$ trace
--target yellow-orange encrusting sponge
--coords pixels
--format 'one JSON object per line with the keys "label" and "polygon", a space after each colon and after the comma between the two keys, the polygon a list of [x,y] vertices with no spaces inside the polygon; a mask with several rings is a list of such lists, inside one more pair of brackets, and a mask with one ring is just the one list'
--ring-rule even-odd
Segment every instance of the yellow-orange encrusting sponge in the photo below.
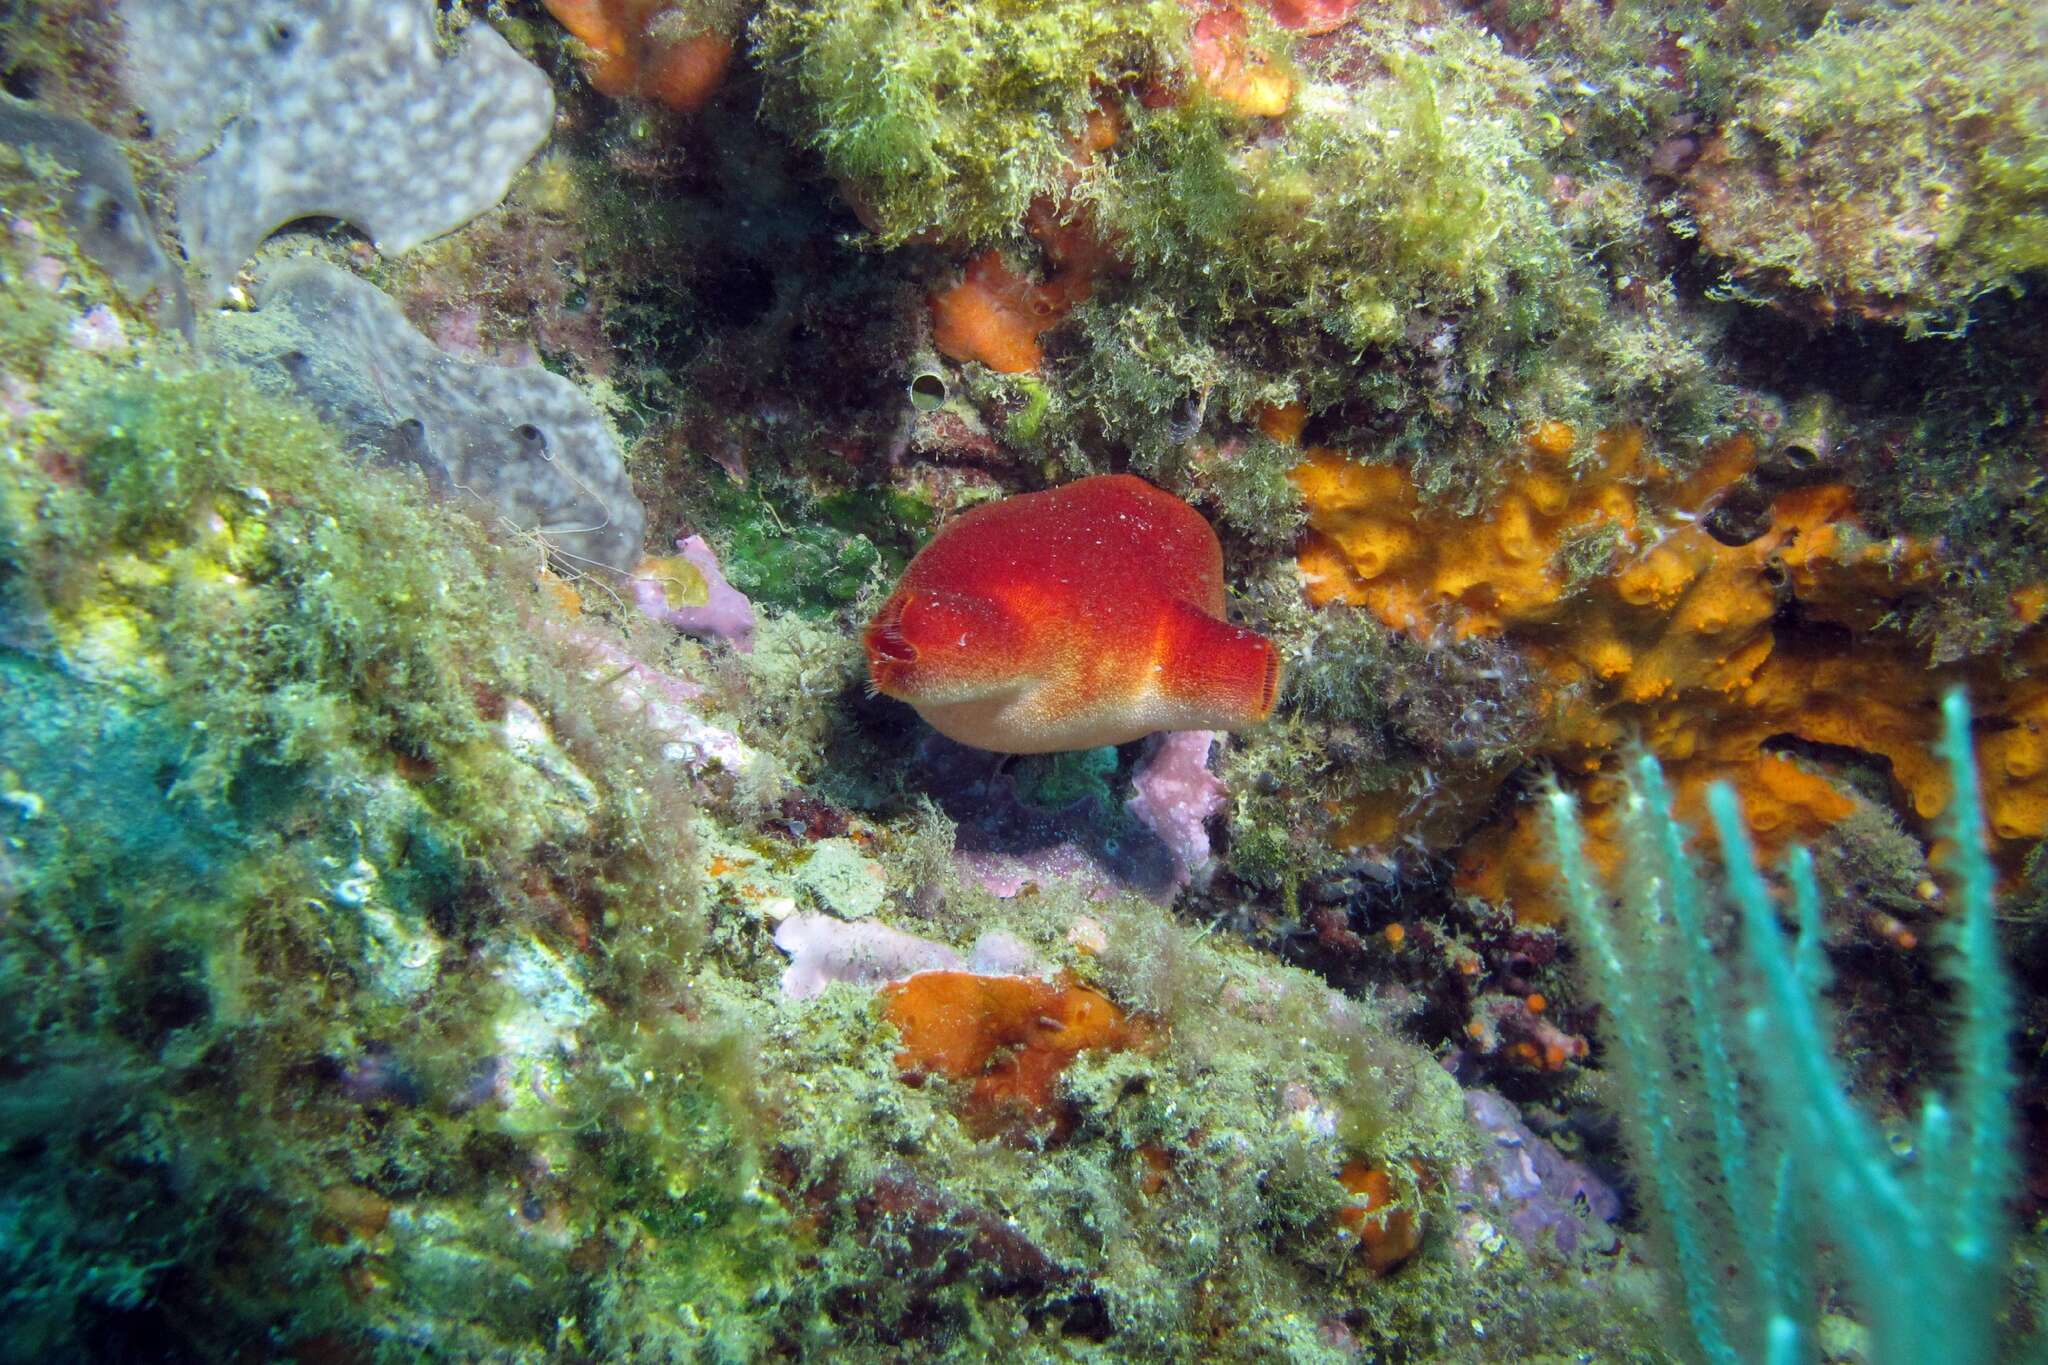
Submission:
{"label": "yellow-orange encrusting sponge", "polygon": [[[2048,683],[2015,682],[1991,669],[1930,670],[1904,640],[1863,638],[1901,593],[1929,584],[1934,565],[1925,545],[1870,538],[1856,522],[1850,490],[1830,483],[1780,492],[1762,535],[1733,547],[1713,539],[1696,518],[1719,490],[1749,472],[1755,448],[1744,437],[1722,443],[1694,475],[1676,481],[1645,457],[1640,436],[1629,429],[1600,435],[1594,460],[1572,480],[1557,462],[1577,444],[1568,426],[1547,421],[1530,432],[1527,469],[1514,477],[1490,514],[1465,520],[1423,507],[1404,471],[1310,450],[1294,473],[1310,512],[1298,559],[1310,600],[1360,605],[1390,626],[1421,635],[1500,635],[1520,646],[1539,684],[1544,728],[1535,745],[1587,804],[1588,855],[1597,863],[1619,857],[1603,808],[1615,796],[1614,757],[1635,737],[1665,763],[1683,819],[1699,827],[1705,787],[1721,779],[1737,786],[1766,857],[1816,838],[1858,804],[1823,773],[1778,751],[1789,743],[1851,749],[1888,758],[1903,806],[1927,820],[1948,800],[1945,774],[1929,757],[1939,690],[1962,675],[1984,717],[2005,720],[1979,743],[1993,835],[2016,846],[2048,834]],[[1553,878],[1532,809],[1521,810],[1467,842],[1459,866],[1459,886],[1541,920],[1554,916]],[[1385,844],[1406,834],[1385,804],[1370,797],[1339,813],[1338,837],[1352,843]],[[1575,585],[1566,564],[1572,540],[1598,534],[1612,543],[1607,571]],[[1493,788],[1451,783],[1445,796],[1476,812]],[[2022,621],[2048,607],[2047,597],[2013,604]],[[2048,637],[2027,644],[2037,675]],[[1780,612],[1794,603],[1797,626]]]}
{"label": "yellow-orange encrusting sponge", "polygon": [[1396,465],[1360,463],[1337,451],[1312,448],[1291,474],[1307,505],[1310,522],[1297,555],[1310,601],[1319,606],[1335,601],[1366,607],[1390,627],[1419,632],[1440,624],[1458,638],[1496,634],[1508,627],[1548,619],[1571,586],[1558,553],[1569,536],[1605,526],[1632,538],[1636,519],[1634,497],[1626,482],[1638,473],[1642,441],[1631,431],[1601,439],[1599,469],[1576,480],[1552,457],[1514,477],[1489,514],[1469,519],[1425,510],[1407,473]]}
{"label": "yellow-orange encrusting sponge", "polygon": [[1162,729],[1242,729],[1269,714],[1279,688],[1279,655],[1265,637],[1225,622],[1221,547],[1202,515],[1176,497],[1128,475],[1109,475],[982,505],[948,522],[915,558],[863,636],[875,689],[910,703],[937,730],[960,743],[1001,752],[1041,753],[1120,744]]}

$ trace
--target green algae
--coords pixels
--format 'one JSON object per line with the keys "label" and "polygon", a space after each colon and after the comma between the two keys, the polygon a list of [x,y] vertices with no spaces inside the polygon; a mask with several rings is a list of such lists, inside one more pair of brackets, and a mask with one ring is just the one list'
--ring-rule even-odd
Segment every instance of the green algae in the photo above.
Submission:
{"label": "green algae", "polygon": [[768,83],[766,110],[791,135],[817,148],[830,171],[847,185],[880,243],[893,246],[928,234],[971,245],[1011,236],[1033,199],[1058,191],[1087,116],[1109,88],[1172,69],[1171,41],[1188,21],[1178,6],[1158,0],[1038,3],[1022,0],[944,7],[906,7],[883,0],[836,0],[825,5],[769,3],[752,24],[755,53]]}
{"label": "green algae", "polygon": [[817,616],[840,610],[898,574],[934,521],[931,507],[914,493],[865,488],[817,496],[793,481],[768,479],[744,487],[721,480],[706,493],[704,513],[717,523],[721,563],[732,584],[757,602]]}
{"label": "green algae", "polygon": [[[1980,3],[1909,6],[1854,25],[1833,20],[1756,72],[1742,87],[1732,121],[1692,175],[1693,208],[1706,246],[1730,264],[1729,294],[1785,302],[1830,316],[1838,310],[1898,323],[1910,334],[1959,334],[1968,328],[1973,301],[1994,291],[2019,290],[2025,273],[2048,267],[2048,110],[2040,96],[2041,37],[2027,6],[1986,0]],[[1809,206],[1797,215],[1776,210],[1789,191]]]}

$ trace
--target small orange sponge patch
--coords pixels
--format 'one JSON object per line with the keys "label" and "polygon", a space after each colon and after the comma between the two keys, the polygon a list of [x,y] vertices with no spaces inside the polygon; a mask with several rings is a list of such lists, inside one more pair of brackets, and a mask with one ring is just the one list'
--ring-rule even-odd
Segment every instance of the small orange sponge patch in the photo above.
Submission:
{"label": "small orange sponge patch", "polygon": [[591,50],[588,72],[592,85],[607,96],[638,95],[677,110],[690,111],[704,105],[721,83],[734,51],[732,40],[723,34],[691,25],[683,7],[658,0],[543,0],[547,9],[568,31]]}
{"label": "small orange sponge patch", "polygon": [[[1901,594],[1930,589],[1935,565],[1926,545],[1869,536],[1857,521],[1850,489],[1833,483],[1780,491],[1761,530],[1739,545],[1716,541],[1696,515],[1755,465],[1755,443],[1741,436],[1717,445],[1697,470],[1679,479],[1648,455],[1640,431],[1600,432],[1576,471],[1562,463],[1580,444],[1569,425],[1544,421],[1528,433],[1524,462],[1488,513],[1468,519],[1426,507],[1404,469],[1310,449],[1292,474],[1310,513],[1297,558],[1311,602],[1357,605],[1397,630],[1512,639],[1534,671],[1547,727],[1536,745],[1587,804],[1588,856],[1607,873],[1621,854],[1611,837],[1612,757],[1635,736],[1666,765],[1681,818],[1699,827],[1705,788],[1718,779],[1735,784],[1767,859],[1794,842],[1810,842],[1858,805],[1827,775],[1774,749],[1786,740],[1885,757],[1903,807],[1928,820],[1947,804],[1946,774],[1928,752],[1936,696],[1960,674],[1986,716],[2007,721],[1980,743],[1991,828],[2008,853],[2048,831],[2047,749],[2048,685],[1979,668],[1931,670],[1906,641],[1867,634]],[[1546,922],[1558,913],[1537,810],[1528,806],[1464,844],[1456,880],[1460,891],[1512,904],[1521,917]],[[1385,844],[1407,833],[1383,800],[1338,811],[1340,841]],[[1571,548],[1597,538],[1609,548],[1604,568],[1573,571]],[[1452,792],[1462,810],[1477,811],[1494,788],[1485,782]],[[2048,661],[2048,637],[2034,635],[2019,651],[2032,669]],[[2029,621],[2030,602],[2015,599],[2014,612]]]}
{"label": "small orange sponge patch", "polygon": [[947,523],[909,564],[899,585],[867,628],[864,639],[873,687],[914,706],[935,729],[960,743],[1001,752],[1044,753],[1121,744],[1159,730],[1244,728],[1269,714],[1279,687],[1279,656],[1269,640],[1225,621],[1221,546],[1207,522],[1182,500],[1131,476],[1112,474],[979,506]]}
{"label": "small orange sponge patch", "polygon": [[1063,271],[1044,283],[1034,283],[1009,269],[998,252],[988,251],[972,259],[960,283],[932,297],[933,343],[940,352],[953,360],[978,362],[999,373],[1023,373],[1038,370],[1042,360],[1039,336],[1059,323],[1090,291],[1088,272]]}
{"label": "small orange sponge patch", "polygon": [[[1410,1258],[1420,1248],[1424,1225],[1419,1210],[1412,1207],[1389,1207],[1396,1204],[1394,1182],[1386,1169],[1354,1158],[1346,1163],[1338,1174],[1339,1183],[1352,1195],[1352,1201],[1338,1212],[1338,1220],[1347,1232],[1357,1237],[1369,1269],[1376,1275],[1384,1275]],[[1419,1177],[1422,1168],[1413,1167]]]}
{"label": "small orange sponge patch", "polygon": [[1014,1127],[1059,1126],[1062,1116],[1055,1104],[1057,1078],[1081,1051],[1122,1048],[1141,1042],[1144,1029],[1101,993],[1068,979],[1052,982],[1026,977],[986,975],[957,971],[929,971],[883,987],[885,1017],[898,1029],[905,1043],[896,1064],[912,1077],[933,1074],[971,1084],[963,1118],[971,1131],[984,1138]]}

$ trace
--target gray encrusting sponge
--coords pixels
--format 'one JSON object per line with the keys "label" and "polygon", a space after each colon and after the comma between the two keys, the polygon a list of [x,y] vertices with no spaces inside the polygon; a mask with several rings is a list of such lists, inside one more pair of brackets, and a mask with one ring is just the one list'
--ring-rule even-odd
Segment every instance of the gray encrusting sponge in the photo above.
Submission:
{"label": "gray encrusting sponge", "polygon": [[204,275],[203,297],[212,302],[267,235],[288,222],[309,216],[332,216],[363,230],[383,252],[398,252],[458,227],[493,206],[550,132],[554,105],[549,81],[493,30],[473,24],[445,58],[437,42],[433,5],[420,0],[120,0],[127,33],[126,80],[171,160],[186,164],[177,193],[180,234],[188,256]]}
{"label": "gray encrusting sponge", "polygon": [[0,142],[45,154],[71,174],[62,191],[62,219],[80,249],[100,266],[123,295],[138,300],[161,286],[175,284],[178,271],[160,247],[120,143],[86,123],[43,109],[0,92]]}
{"label": "gray encrusting sponge", "polygon": [[434,487],[488,522],[501,519],[522,530],[539,532],[553,550],[575,564],[630,570],[640,559],[646,516],[629,483],[617,445],[589,401],[574,384],[537,366],[505,367],[465,362],[440,350],[413,328],[390,297],[350,273],[315,258],[299,258],[280,264],[259,283],[256,313],[222,313],[212,323],[215,349],[247,368],[265,388],[294,391],[311,403],[359,451],[386,462],[419,465]]}

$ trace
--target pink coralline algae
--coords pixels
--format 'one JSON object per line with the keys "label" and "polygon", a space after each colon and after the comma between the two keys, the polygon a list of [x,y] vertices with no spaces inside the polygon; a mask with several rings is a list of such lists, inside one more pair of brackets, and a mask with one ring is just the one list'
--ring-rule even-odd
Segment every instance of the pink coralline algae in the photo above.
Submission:
{"label": "pink coralline algae", "polygon": [[700,777],[715,769],[727,774],[738,774],[751,768],[755,756],[738,736],[703,719],[697,712],[705,689],[698,683],[663,671],[633,656],[618,644],[588,630],[551,623],[544,630],[585,655],[591,679],[606,678],[604,685],[622,716],[634,718],[661,741],[663,756]]}
{"label": "pink coralline algae", "polygon": [[1201,873],[1211,858],[1211,845],[1205,822],[1222,808],[1226,793],[1224,785],[1206,768],[1217,731],[1198,730],[1169,732],[1155,737],[1152,748],[1133,773],[1134,795],[1126,801],[1126,811],[1157,836],[1177,861],[1179,884]]}
{"label": "pink coralline algae", "polygon": [[1217,732],[1189,731],[1158,735],[1132,775],[1132,793],[1119,813],[1111,803],[1084,796],[1056,809],[1023,800],[1011,775],[991,767],[988,754],[932,734],[920,748],[921,783],[957,825],[955,863],[964,878],[1003,899],[1018,896],[1028,885],[1067,885],[1094,899],[1130,891],[1167,903],[1207,865],[1212,851],[1204,822],[1221,808],[1226,789],[1205,767]]}
{"label": "pink coralline algae", "polygon": [[742,654],[752,653],[756,617],[749,598],[730,585],[721,570],[714,551],[702,537],[694,535],[676,542],[680,557],[701,572],[709,595],[701,605],[679,607],[669,603],[660,584],[637,573],[630,581],[636,604],[644,614],[685,633],[729,641]]}
{"label": "pink coralline algae", "polygon": [[[1514,1105],[1491,1090],[1471,1090],[1464,1095],[1468,1118],[1491,1139],[1484,1156],[1474,1165],[1458,1168],[1453,1177],[1455,1201],[1462,1214],[1484,1213],[1488,1219],[1503,1221],[1514,1237],[1532,1254],[1569,1257],[1579,1254],[1582,1240],[1590,1251],[1612,1246],[1615,1235],[1610,1225],[1621,1215],[1620,1197],[1585,1166],[1562,1155],[1552,1144],[1526,1127]],[[1477,1249],[1467,1245],[1467,1234],[1485,1224],[1467,1221],[1464,1232],[1454,1238],[1454,1249],[1462,1256]]]}

